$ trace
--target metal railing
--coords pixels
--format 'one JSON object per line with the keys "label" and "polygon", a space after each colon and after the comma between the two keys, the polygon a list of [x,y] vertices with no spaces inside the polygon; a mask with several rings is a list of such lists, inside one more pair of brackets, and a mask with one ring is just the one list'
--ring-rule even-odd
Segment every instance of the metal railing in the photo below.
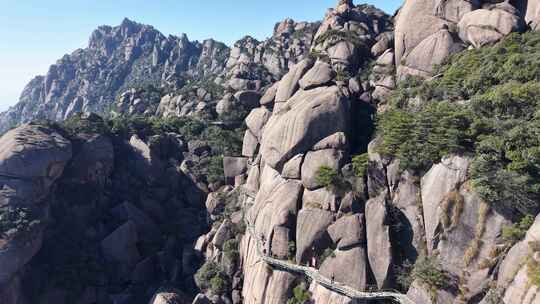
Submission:
{"label": "metal railing", "polygon": [[303,275],[309,278],[314,282],[334,292],[352,299],[371,300],[390,299],[398,303],[409,304],[414,304],[414,302],[405,295],[394,290],[389,291],[382,290],[374,292],[360,291],[346,285],[330,279],[320,274],[318,269],[306,266],[303,266],[274,258],[264,253],[263,246],[263,242],[262,238],[258,236],[253,225],[248,218],[247,211],[244,217],[244,219],[246,226],[246,230],[255,241],[257,254],[263,261],[273,267],[284,271],[291,272]]}

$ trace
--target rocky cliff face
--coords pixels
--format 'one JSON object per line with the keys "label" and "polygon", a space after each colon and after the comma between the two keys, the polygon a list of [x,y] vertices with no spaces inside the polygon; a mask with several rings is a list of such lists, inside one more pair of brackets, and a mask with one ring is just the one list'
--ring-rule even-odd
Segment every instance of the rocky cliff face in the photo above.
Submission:
{"label": "rocky cliff face", "polygon": [[[512,218],[483,199],[473,186],[470,170],[472,159],[462,155],[448,155],[423,171],[404,169],[399,160],[379,153],[380,137],[365,146],[372,135],[370,112],[386,112],[388,99],[398,80],[410,76],[431,77],[436,71],[433,66],[444,62],[453,54],[469,48],[478,48],[495,43],[511,33],[526,30],[524,3],[500,3],[407,1],[395,18],[395,29],[389,18],[370,7],[354,6],[348,1],[340,1],[337,7],[328,12],[313,40],[312,57],[300,62],[265,94],[264,102],[248,116],[243,151],[248,167],[235,178],[243,190],[246,225],[253,224],[254,234],[248,233],[241,238],[239,266],[234,278],[243,276],[243,287],[235,282],[233,294],[245,303],[282,303],[310,298],[313,303],[354,303],[359,302],[313,282],[307,282],[305,276],[268,265],[257,251],[257,242],[263,242],[263,254],[286,261],[291,265],[306,265],[316,269],[320,275],[358,290],[399,288],[415,303],[535,303],[536,287],[531,287],[531,266],[525,266],[527,258],[534,263],[535,255],[504,255],[509,245],[501,236],[512,223]],[[223,252],[208,236],[200,239],[210,260],[223,264]],[[501,259],[521,259],[504,283],[498,268]],[[365,71],[367,61],[372,62],[370,71]],[[431,271],[431,279],[421,277]]]}
{"label": "rocky cliff face", "polygon": [[[0,264],[2,264],[0,298],[2,303],[67,303],[73,301],[84,303],[146,303],[158,287],[178,287],[188,293],[194,288],[192,276],[196,269],[197,259],[190,245],[207,227],[203,205],[206,186],[195,179],[182,163],[190,154],[180,134],[171,133],[142,139],[136,134],[124,137],[97,132],[69,133],[55,125],[26,124],[2,136],[2,174],[3,182],[2,204],[0,208],[1,236]],[[99,117],[84,118],[94,124],[101,124]],[[189,298],[181,293],[178,297]]]}
{"label": "rocky cliff face", "polygon": [[[150,27],[127,21],[117,28],[101,27],[93,34],[88,48],[65,57],[44,77],[35,78],[24,91],[20,103],[2,115],[3,127],[37,118],[67,120],[63,126],[44,122],[24,124],[0,138],[0,181],[0,302],[11,304],[44,303],[250,303],[379,303],[350,298],[336,286],[356,291],[396,290],[415,304],[539,303],[538,221],[530,215],[517,219],[522,210],[516,206],[524,200],[527,210],[538,210],[538,120],[540,93],[537,64],[540,44],[536,33],[511,34],[538,29],[537,1],[406,1],[394,18],[369,5],[355,5],[349,0],[340,0],[319,24],[286,20],[276,25],[273,36],[262,42],[246,36],[230,48],[215,41],[191,42],[185,37],[165,37]],[[74,115],[85,110],[114,115],[116,119],[104,121],[94,115]],[[306,279],[305,268],[330,284]],[[288,266],[272,267],[268,258]]]}

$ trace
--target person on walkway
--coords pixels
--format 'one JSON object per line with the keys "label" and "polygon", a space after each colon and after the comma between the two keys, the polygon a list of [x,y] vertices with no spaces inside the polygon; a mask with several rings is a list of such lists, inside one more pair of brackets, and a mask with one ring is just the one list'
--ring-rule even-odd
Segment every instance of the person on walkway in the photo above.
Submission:
{"label": "person on walkway", "polygon": [[315,252],[315,246],[312,246],[311,248],[311,252],[313,255],[311,261],[311,266],[315,268],[317,268],[317,258],[315,254],[316,250]]}
{"label": "person on walkway", "polygon": [[265,242],[266,244],[264,234],[261,234],[261,238],[260,236],[262,246],[263,248],[263,254],[267,255],[266,254],[266,249]]}

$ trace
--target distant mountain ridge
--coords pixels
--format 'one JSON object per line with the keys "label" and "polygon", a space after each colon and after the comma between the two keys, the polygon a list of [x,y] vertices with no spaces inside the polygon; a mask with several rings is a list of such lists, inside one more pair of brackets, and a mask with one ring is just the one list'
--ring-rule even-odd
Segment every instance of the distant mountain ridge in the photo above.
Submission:
{"label": "distant mountain ridge", "polygon": [[[234,91],[259,87],[280,78],[287,71],[289,66],[307,54],[311,40],[318,26],[318,23],[297,23],[289,19],[275,25],[275,34],[266,41],[260,42],[248,36],[240,40],[231,48],[220,42],[210,39],[201,42],[188,40],[187,35],[175,36],[165,36],[151,26],[137,23],[126,18],[118,27],[101,26],[91,34],[87,48],[79,49],[68,55],[64,56],[51,66],[46,76],[38,76],[31,80],[22,92],[19,102],[8,110],[0,115],[0,131],[4,131],[16,125],[38,119],[63,120],[78,112],[91,112],[107,114],[121,93],[132,88],[151,86],[172,91],[180,89],[187,83],[222,76],[216,81],[226,87],[232,87]],[[223,84],[226,77],[229,84]]]}

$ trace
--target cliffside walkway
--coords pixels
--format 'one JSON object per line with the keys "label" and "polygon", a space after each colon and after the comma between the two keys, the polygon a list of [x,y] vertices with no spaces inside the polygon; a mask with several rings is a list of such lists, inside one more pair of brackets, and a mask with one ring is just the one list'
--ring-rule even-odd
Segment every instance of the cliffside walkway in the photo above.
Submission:
{"label": "cliffside walkway", "polygon": [[276,259],[264,253],[262,239],[257,234],[254,227],[250,222],[247,215],[244,218],[246,226],[246,230],[253,239],[256,240],[256,249],[257,253],[262,260],[273,267],[284,271],[296,273],[303,275],[307,277],[328,289],[342,295],[353,299],[368,300],[390,299],[398,303],[407,304],[416,304],[404,294],[394,291],[381,291],[373,292],[359,291],[353,288],[332,280],[320,274],[318,269],[310,267],[295,264],[282,260]]}

